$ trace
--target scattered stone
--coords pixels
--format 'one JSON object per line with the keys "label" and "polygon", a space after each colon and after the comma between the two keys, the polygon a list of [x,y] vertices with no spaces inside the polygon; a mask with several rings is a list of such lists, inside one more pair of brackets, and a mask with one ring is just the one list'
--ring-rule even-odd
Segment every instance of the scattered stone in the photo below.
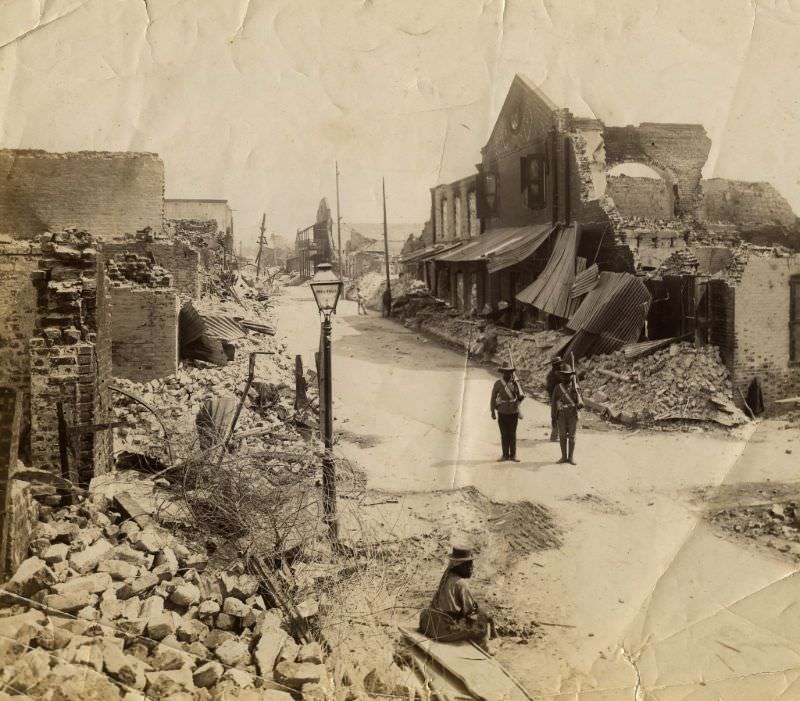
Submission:
{"label": "scattered stone", "polygon": [[104,668],[110,676],[123,684],[138,690],[144,690],[147,680],[145,674],[150,671],[146,664],[132,655],[126,655],[116,647],[109,645],[104,649],[103,658]]}
{"label": "scattered stone", "polygon": [[107,540],[101,539],[92,545],[81,551],[72,553],[69,559],[70,567],[80,574],[87,574],[94,571],[111,550],[113,546]]}
{"label": "scattered stone", "polygon": [[170,646],[163,642],[154,651],[148,660],[153,669],[162,671],[177,670],[186,667],[192,668],[192,661],[183,651]]}
{"label": "scattered stone", "polygon": [[225,613],[220,613],[216,615],[215,624],[218,629],[225,631],[235,631],[240,620],[235,617]]}
{"label": "scattered stone", "polygon": [[204,639],[209,632],[209,628],[201,621],[197,619],[182,619],[176,632],[177,637],[179,641],[190,643]]}
{"label": "scattered stone", "polygon": [[111,587],[112,583],[110,575],[106,573],[94,573],[94,574],[67,579],[64,583],[55,584],[51,589],[57,594],[64,594],[76,591],[87,591],[91,593],[100,593],[105,591]]}
{"label": "scattered stone", "polygon": [[163,613],[164,611],[164,600],[161,596],[153,595],[142,601],[140,610],[138,616],[149,620]]}
{"label": "scattered stone", "polygon": [[243,602],[239,599],[232,596],[225,599],[223,603],[222,611],[226,614],[240,619],[245,618],[250,611],[250,608]]}
{"label": "scattered stone", "polygon": [[43,560],[49,565],[53,565],[60,562],[64,562],[67,558],[69,553],[69,546],[64,543],[54,543],[47,548],[43,553]]}
{"label": "scattered stone", "polygon": [[155,640],[161,640],[170,635],[174,634],[177,627],[176,618],[172,612],[167,611],[156,615],[148,620],[146,627],[147,635]]}
{"label": "scattered stone", "polygon": [[146,696],[158,699],[164,699],[176,694],[194,691],[194,685],[191,672],[187,667],[176,670],[150,672],[146,674],[147,679]]}
{"label": "scattered stone", "polygon": [[167,536],[153,528],[148,528],[135,535],[131,540],[132,547],[136,550],[152,554],[158,553],[164,546],[168,540]]}
{"label": "scattered stone", "polygon": [[198,610],[198,615],[203,616],[212,616],[220,612],[220,604],[213,600],[207,600],[200,603]]}
{"label": "scattered stone", "polygon": [[234,640],[235,636],[229,632],[220,630],[212,630],[205,639],[204,642],[205,646],[212,651],[216,649],[225,642]]}
{"label": "scattered stone", "polygon": [[200,591],[196,585],[186,583],[188,584],[182,584],[175,588],[170,597],[170,601],[178,606],[185,608],[190,606],[198,602],[200,598]]}
{"label": "scattered stone", "polygon": [[147,590],[158,585],[159,581],[157,577],[148,572],[133,580],[126,582],[117,592],[117,597],[123,600],[138,596]]}
{"label": "scattered stone", "polygon": [[308,663],[286,662],[279,662],[274,671],[275,680],[293,689],[299,690],[305,684],[311,684],[320,683],[325,677],[326,671],[324,665],[317,665]]}
{"label": "scattered stone", "polygon": [[45,596],[43,602],[46,607],[56,610],[68,613],[75,613],[87,606],[91,605],[96,601],[96,597],[88,591],[75,591],[65,594],[54,594]]}
{"label": "scattered stone", "polygon": [[97,572],[106,572],[115,580],[119,581],[133,579],[139,575],[140,571],[139,566],[123,560],[113,559],[105,560],[98,565]]}
{"label": "scattered stone", "polygon": [[215,684],[222,676],[224,669],[220,663],[212,661],[203,665],[196,670],[193,675],[193,679],[195,686],[202,688],[206,688]]}
{"label": "scattered stone", "polygon": [[275,630],[264,633],[260,638],[254,650],[253,656],[260,674],[265,677],[269,677],[288,638],[287,634],[281,630]]}
{"label": "scattered stone", "polygon": [[[32,557],[23,561],[19,566],[13,577],[4,586],[5,591],[28,599],[37,592],[47,588],[56,582],[56,577],[45,561],[37,557]],[[12,605],[20,602],[12,597],[8,597]]]}
{"label": "scattered stone", "polygon": [[278,663],[285,662],[295,662],[299,651],[299,645],[291,638],[287,637],[287,638],[278,656]]}
{"label": "scattered stone", "polygon": [[103,620],[112,621],[122,617],[125,603],[115,599],[108,599],[100,601],[100,613]]}
{"label": "scattered stone", "polygon": [[239,688],[244,689],[253,687],[255,683],[255,678],[251,673],[239,668],[232,667],[226,670],[222,679],[229,680]]}
{"label": "scattered stone", "polygon": [[248,656],[248,650],[246,646],[239,641],[234,639],[229,639],[220,644],[215,650],[215,654],[222,663],[228,666],[234,666],[244,661]]}

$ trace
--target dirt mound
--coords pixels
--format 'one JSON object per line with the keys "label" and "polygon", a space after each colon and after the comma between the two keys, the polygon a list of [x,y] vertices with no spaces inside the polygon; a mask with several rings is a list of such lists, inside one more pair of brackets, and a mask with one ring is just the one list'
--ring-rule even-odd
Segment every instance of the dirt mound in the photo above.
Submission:
{"label": "dirt mound", "polygon": [[556,525],[548,509],[544,506],[526,501],[509,504],[492,504],[492,510],[496,515],[489,518],[491,532],[495,535],[503,537],[510,552],[515,555],[522,556],[543,550],[560,547],[562,543],[560,531]]}

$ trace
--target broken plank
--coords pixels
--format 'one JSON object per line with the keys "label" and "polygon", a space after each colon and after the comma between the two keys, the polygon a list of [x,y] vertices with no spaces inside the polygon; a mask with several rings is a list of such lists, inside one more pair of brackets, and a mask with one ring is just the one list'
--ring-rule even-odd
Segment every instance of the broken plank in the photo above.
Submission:
{"label": "broken plank", "polygon": [[404,637],[462,682],[467,690],[478,699],[485,701],[529,701],[532,697],[520,684],[515,681],[499,663],[476,646],[464,641],[449,643],[436,642],[417,632],[401,627],[400,631]]}

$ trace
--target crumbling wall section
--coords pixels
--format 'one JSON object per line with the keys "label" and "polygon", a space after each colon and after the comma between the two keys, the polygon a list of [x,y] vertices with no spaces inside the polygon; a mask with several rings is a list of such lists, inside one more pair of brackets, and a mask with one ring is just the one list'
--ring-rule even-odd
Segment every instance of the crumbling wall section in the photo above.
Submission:
{"label": "crumbling wall section", "polygon": [[734,326],[735,332],[734,383],[746,396],[748,387],[754,378],[759,378],[766,404],[783,397],[800,395],[800,365],[792,363],[790,359],[789,315],[790,311],[790,277],[800,274],[800,256],[769,257],[751,254],[735,287]]}
{"label": "crumbling wall section", "polygon": [[678,194],[676,209],[678,214],[694,214],[701,200],[700,183],[703,166],[707,159],[711,143],[702,125],[655,123],[643,123],[638,126],[606,127],[604,131],[604,139],[606,163],[609,167],[626,162],[636,162],[645,164],[669,176],[670,184],[676,184]]}
{"label": "crumbling wall section", "polygon": [[756,225],[773,224],[789,228],[796,226],[796,216],[787,200],[768,182],[748,182],[718,178],[702,180],[702,204],[699,211],[700,219],[713,222],[730,222],[741,225]]}
{"label": "crumbling wall section", "polygon": [[143,257],[152,255],[156,263],[168,271],[172,277],[173,285],[179,294],[194,299],[199,299],[202,291],[202,273],[200,253],[193,247],[180,241],[170,242],[155,242],[132,241],[124,242],[103,244],[102,248],[105,259],[111,258],[115,259],[126,254],[133,254]]}
{"label": "crumbling wall section", "polygon": [[639,217],[653,219],[668,219],[674,217],[674,206],[672,189],[666,181],[662,179],[639,177],[622,176],[607,177],[606,193],[612,200],[623,217]]}
{"label": "crumbling wall section", "polygon": [[144,382],[168,376],[178,371],[178,325],[179,301],[174,288],[147,288],[130,285],[116,285],[111,288],[113,346],[112,351],[114,376],[138,382]]}
{"label": "crumbling wall section", "polygon": [[113,240],[149,227],[156,231],[163,230],[164,206],[164,164],[155,153],[95,152],[53,153],[40,150],[20,150],[0,149],[0,232],[22,239],[31,239],[39,234],[71,227],[86,228],[97,237]]}

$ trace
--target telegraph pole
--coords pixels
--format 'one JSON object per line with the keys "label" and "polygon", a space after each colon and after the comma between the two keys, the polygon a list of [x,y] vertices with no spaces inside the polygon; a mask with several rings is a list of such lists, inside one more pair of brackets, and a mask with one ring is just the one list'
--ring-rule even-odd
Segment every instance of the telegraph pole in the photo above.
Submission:
{"label": "telegraph pole", "polygon": [[340,281],[343,277],[342,258],[341,233],[340,225],[341,223],[340,208],[339,187],[339,176],[338,161],[335,162],[336,182],[336,198],[337,220],[337,241],[338,255],[339,275]]}
{"label": "telegraph pole", "polygon": [[384,238],[385,260],[386,288],[388,295],[388,303],[387,316],[391,316],[391,297],[390,274],[389,260],[388,235],[386,201],[385,178],[382,178],[383,210],[383,222]]}
{"label": "telegraph pole", "polygon": [[264,234],[266,230],[265,221],[266,214],[264,213],[262,216],[262,220],[260,228],[259,247],[257,258],[257,267],[256,280],[260,279],[260,274],[262,258],[262,254],[264,241]]}

